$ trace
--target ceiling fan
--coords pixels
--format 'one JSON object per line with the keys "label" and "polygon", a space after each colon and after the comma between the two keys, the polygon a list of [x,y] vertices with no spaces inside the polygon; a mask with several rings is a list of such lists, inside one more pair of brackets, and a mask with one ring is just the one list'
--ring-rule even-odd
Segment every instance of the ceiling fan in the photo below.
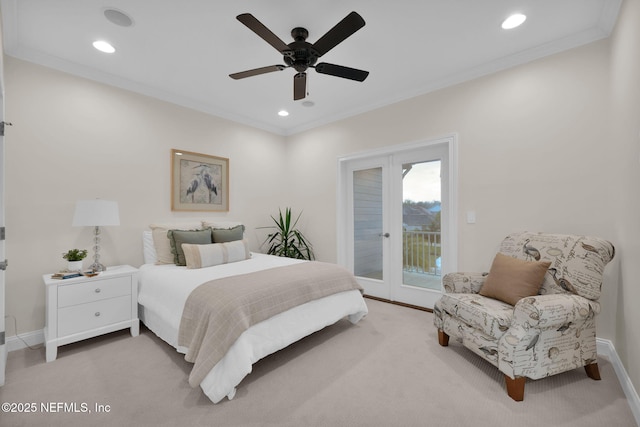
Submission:
{"label": "ceiling fan", "polygon": [[299,27],[294,28],[291,32],[294,42],[286,44],[250,13],[238,14],[237,19],[281,53],[286,65],[273,65],[231,74],[229,76],[234,79],[239,79],[282,70],[291,67],[297,71],[294,77],[294,100],[304,99],[306,95],[306,69],[315,68],[316,72],[361,82],[365,80],[370,72],[348,67],[323,62],[316,64],[318,59],[365,25],[364,19],[357,12],[352,12],[332,28],[323,36],[313,44],[307,42],[308,32],[305,28]]}

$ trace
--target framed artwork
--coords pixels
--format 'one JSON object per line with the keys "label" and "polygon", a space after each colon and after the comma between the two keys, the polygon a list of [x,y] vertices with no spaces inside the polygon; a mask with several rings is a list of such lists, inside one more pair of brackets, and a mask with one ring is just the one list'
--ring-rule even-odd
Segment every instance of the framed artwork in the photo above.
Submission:
{"label": "framed artwork", "polygon": [[229,159],[220,157],[180,150],[172,149],[172,173],[171,208],[175,211],[229,211]]}

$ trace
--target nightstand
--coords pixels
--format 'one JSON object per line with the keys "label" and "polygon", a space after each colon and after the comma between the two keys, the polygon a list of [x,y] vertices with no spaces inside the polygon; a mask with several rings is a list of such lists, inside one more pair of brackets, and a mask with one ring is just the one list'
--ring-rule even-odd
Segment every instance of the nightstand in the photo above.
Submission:
{"label": "nightstand", "polygon": [[57,347],[118,330],[129,328],[132,336],[139,335],[139,322],[137,310],[138,281],[136,268],[126,265],[109,267],[94,277],[83,276],[67,279],[52,279],[50,274],[42,275],[46,290],[46,324],[44,330],[46,349],[46,362],[57,359]]}

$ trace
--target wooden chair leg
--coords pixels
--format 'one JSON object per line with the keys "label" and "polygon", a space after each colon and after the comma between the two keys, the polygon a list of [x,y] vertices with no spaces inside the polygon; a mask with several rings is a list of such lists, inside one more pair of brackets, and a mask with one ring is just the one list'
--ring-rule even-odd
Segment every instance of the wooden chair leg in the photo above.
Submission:
{"label": "wooden chair leg", "polygon": [[440,345],[443,346],[448,346],[449,338],[449,337],[443,330],[439,329],[438,330],[438,340]]}
{"label": "wooden chair leg", "polygon": [[507,390],[508,395],[515,401],[523,401],[524,395],[524,390],[526,379],[525,377],[517,377],[514,379],[510,378],[509,376],[505,374],[505,378]]}
{"label": "wooden chair leg", "polygon": [[586,373],[589,378],[596,380],[601,380],[599,369],[597,363],[590,363],[592,364],[585,365],[584,368]]}

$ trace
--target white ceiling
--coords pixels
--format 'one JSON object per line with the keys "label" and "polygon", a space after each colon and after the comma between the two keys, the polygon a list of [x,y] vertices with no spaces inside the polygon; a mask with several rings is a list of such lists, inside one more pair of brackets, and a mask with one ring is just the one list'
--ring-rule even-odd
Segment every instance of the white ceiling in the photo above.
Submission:
{"label": "white ceiling", "polygon": [[[239,0],[233,1],[181,0],[1,0],[5,52],[12,56],[141,93],[283,135],[294,133],[607,37],[615,24],[621,0],[403,0],[387,1],[353,0]],[[315,103],[312,107],[303,106],[301,101],[293,101],[293,68],[236,81],[227,76],[231,73],[283,63],[281,54],[234,18],[248,11],[288,44],[292,27],[303,26],[310,32],[307,41],[313,43],[351,11],[357,11],[367,23],[364,27],[322,57],[322,61],[370,71],[369,77],[362,83],[308,71],[306,100]],[[129,27],[121,27],[106,20],[104,12],[109,7],[128,13],[135,23]],[[508,31],[500,29],[501,21],[513,12],[523,12],[529,17],[521,27]],[[117,48],[116,53],[108,55],[95,50],[91,44],[96,39],[107,39]],[[291,114],[283,119],[276,114],[282,108]]]}

